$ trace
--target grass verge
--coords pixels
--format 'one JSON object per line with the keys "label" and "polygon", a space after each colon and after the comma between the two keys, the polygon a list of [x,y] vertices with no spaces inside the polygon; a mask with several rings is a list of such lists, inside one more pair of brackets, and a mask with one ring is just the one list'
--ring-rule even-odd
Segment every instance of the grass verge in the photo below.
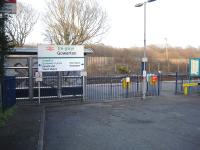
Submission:
{"label": "grass verge", "polygon": [[0,107],[0,128],[5,126],[7,121],[8,121],[11,116],[13,115],[16,110],[16,107],[15,106],[7,110],[3,113],[2,111],[2,107]]}

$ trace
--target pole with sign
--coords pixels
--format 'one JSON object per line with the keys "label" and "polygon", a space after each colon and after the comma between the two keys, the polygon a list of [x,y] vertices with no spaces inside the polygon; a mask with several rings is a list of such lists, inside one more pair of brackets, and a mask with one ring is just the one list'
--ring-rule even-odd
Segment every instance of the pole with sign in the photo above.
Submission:
{"label": "pole with sign", "polygon": [[[85,66],[84,53],[84,46],[78,45],[53,45],[42,44],[38,45],[38,71],[43,72],[52,72],[71,71],[83,71]],[[61,73],[59,73],[58,91],[57,93],[59,99],[60,97],[61,99],[62,95]],[[83,83],[85,83],[85,74],[83,74]],[[83,87],[83,92],[84,94],[85,92],[84,85]],[[86,96],[83,94],[83,98],[84,97]]]}
{"label": "pole with sign", "polygon": [[81,71],[81,76],[83,79],[83,83],[82,81],[83,85],[82,84],[83,88],[83,102],[86,98],[86,94],[85,96],[86,90],[86,86],[85,81],[86,83],[87,72],[85,71]]}
{"label": "pole with sign", "polygon": [[42,82],[42,72],[35,72],[35,77],[36,81],[38,84],[38,102],[40,105],[40,82]]}

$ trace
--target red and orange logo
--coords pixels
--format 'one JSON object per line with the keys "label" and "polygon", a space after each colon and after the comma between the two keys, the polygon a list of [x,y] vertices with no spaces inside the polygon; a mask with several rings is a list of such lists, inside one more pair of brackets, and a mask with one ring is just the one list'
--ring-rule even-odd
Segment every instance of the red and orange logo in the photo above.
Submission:
{"label": "red and orange logo", "polygon": [[49,51],[54,51],[55,50],[54,46],[50,45],[47,47],[48,52]]}

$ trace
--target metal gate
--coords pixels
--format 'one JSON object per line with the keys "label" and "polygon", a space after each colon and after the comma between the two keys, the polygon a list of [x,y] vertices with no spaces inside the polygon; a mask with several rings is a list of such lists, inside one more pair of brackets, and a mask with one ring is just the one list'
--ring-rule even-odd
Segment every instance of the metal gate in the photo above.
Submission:
{"label": "metal gate", "polygon": [[[47,101],[49,102],[56,101],[61,101],[71,99],[69,100],[76,99],[82,99],[83,93],[83,77],[80,76],[80,72],[44,72],[43,75],[43,80],[40,85],[41,85],[40,90],[42,103]],[[35,80],[35,73],[37,70],[37,57],[33,57],[33,56],[28,55],[26,56],[10,56],[7,58],[7,62],[5,64],[5,74],[7,75],[11,75],[16,77],[16,97],[17,103],[26,102],[38,102],[38,84]]]}
{"label": "metal gate", "polygon": [[[119,60],[116,60],[112,57],[87,57],[87,71],[86,86],[85,91],[86,91],[84,99],[87,101],[95,101],[123,99],[127,98],[140,97],[142,96],[142,76],[138,75],[141,71],[138,65],[139,64],[132,64],[132,65],[125,62],[123,62],[119,63]],[[158,80],[159,81],[154,84],[150,84],[152,83],[147,80],[147,90],[146,92],[147,96],[158,96],[160,92],[160,77]],[[123,85],[123,81],[128,77],[130,79],[130,83],[127,83],[127,85]],[[119,71],[121,68],[121,72]]]}
{"label": "metal gate", "polygon": [[[142,77],[138,75],[131,75],[133,76],[128,76],[130,78],[130,82],[125,85],[124,87],[123,83],[124,85],[123,81],[126,80],[127,76],[104,76],[87,77],[86,96],[85,100],[88,101],[115,100],[119,99],[118,100],[127,98],[140,97],[142,96]],[[159,82],[153,85],[148,82],[147,83],[147,90],[146,92],[147,96],[158,96],[160,91],[159,90]]]}

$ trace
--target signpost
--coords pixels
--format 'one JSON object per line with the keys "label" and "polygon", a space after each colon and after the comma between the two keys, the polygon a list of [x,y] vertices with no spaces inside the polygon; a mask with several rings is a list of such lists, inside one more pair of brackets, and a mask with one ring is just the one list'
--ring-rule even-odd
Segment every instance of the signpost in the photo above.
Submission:
{"label": "signpost", "polygon": [[0,9],[0,13],[7,13],[12,14],[16,14],[16,0],[5,0],[5,2],[4,6]]}
{"label": "signpost", "polygon": [[189,62],[190,68],[189,66],[190,70],[190,76],[200,76],[200,58],[190,58]]}
{"label": "signpost", "polygon": [[37,83],[38,81],[38,102],[40,105],[40,82],[42,82],[42,72],[35,72],[35,78]]}

